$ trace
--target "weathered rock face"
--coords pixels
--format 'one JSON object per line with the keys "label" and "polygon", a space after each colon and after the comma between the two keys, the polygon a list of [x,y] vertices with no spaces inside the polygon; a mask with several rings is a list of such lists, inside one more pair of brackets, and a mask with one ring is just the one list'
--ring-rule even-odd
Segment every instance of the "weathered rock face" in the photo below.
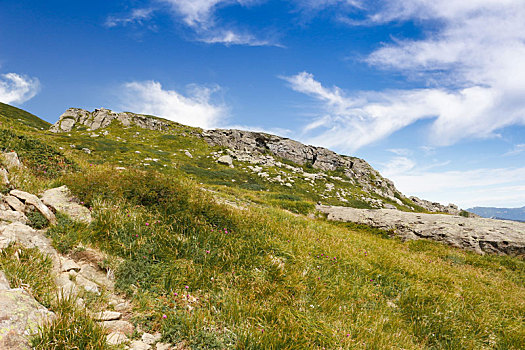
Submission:
{"label": "weathered rock face", "polygon": [[525,256],[525,223],[479,218],[468,218],[443,214],[433,214],[411,213],[388,209],[371,210],[342,207],[317,206],[317,210],[328,215],[329,220],[360,223],[387,230],[392,230],[398,235],[405,239],[418,239],[425,238],[439,241],[457,247],[477,252],[478,254],[491,253],[510,255]]}
{"label": "weathered rock face", "polygon": [[116,120],[120,122],[125,126],[137,126],[145,129],[156,130],[161,130],[168,126],[167,123],[159,119],[143,115],[126,112],[117,113],[105,108],[96,109],[92,112],[83,109],[75,108],[70,108],[62,114],[57,122],[51,126],[50,131],[55,132],[70,132],[75,126],[82,125],[87,126],[89,129],[94,130],[106,127],[110,125],[112,121]]}
{"label": "weathered rock face", "polygon": [[42,195],[42,202],[46,205],[52,208],[56,211],[62,212],[66,214],[73,219],[81,222],[90,223],[92,220],[90,210],[76,202],[72,196],[69,190],[65,185],[60,187],[51,189],[45,191]]}
{"label": "weathered rock face", "polygon": [[[432,202],[425,200],[419,198],[414,196],[408,198],[417,205],[431,212],[439,212],[448,213],[454,215],[458,215],[461,211],[456,205],[450,204],[446,206],[436,202]],[[475,214],[471,214],[472,217],[476,216]]]}
{"label": "weathered rock face", "polygon": [[50,320],[55,315],[40,304],[23,289],[5,289],[0,291],[0,349],[7,350],[13,350],[30,349],[28,340],[28,336],[37,333],[39,327],[46,321]]}
{"label": "weathered rock face", "polygon": [[338,154],[325,148],[306,145],[290,139],[264,133],[235,130],[218,129],[203,131],[202,136],[208,144],[228,147],[240,153],[244,156],[249,153],[254,154],[271,153],[277,156],[301,165],[310,165],[314,168],[322,170],[343,170],[347,177],[363,187],[365,191],[374,192],[384,197],[394,198],[395,194],[402,196],[391,181],[383,177],[365,161],[359,158],[344,156]]}

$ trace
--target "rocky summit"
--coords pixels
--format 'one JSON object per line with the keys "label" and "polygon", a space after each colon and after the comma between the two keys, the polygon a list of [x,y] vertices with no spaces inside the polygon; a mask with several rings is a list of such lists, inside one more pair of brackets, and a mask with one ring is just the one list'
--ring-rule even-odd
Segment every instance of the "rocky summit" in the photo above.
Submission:
{"label": "rocky summit", "polygon": [[126,112],[117,113],[105,108],[96,109],[92,112],[78,108],[70,108],[62,114],[57,122],[49,130],[53,132],[69,132],[76,126],[84,126],[91,130],[96,130],[110,125],[112,121],[117,120],[125,126],[136,125],[142,128],[153,130],[159,130],[167,126],[166,123],[154,117]]}

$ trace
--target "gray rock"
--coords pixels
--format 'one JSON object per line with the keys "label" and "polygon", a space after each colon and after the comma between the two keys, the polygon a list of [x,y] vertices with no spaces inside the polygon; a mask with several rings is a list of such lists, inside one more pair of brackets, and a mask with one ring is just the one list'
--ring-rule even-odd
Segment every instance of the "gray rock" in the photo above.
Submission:
{"label": "gray rock", "polygon": [[29,337],[37,333],[39,327],[46,321],[52,319],[53,313],[49,311],[22,289],[12,289],[8,290],[0,290],[0,349],[5,350],[31,349],[28,341]]}
{"label": "gray rock", "polygon": [[98,285],[79,274],[79,275],[76,276],[76,284],[81,287],[85,289],[84,290],[100,295],[100,293]]}
{"label": "gray rock", "polygon": [[24,224],[27,222],[27,217],[22,213],[17,211],[7,210],[0,210],[0,220],[10,222],[18,222]]}
{"label": "gray rock", "polygon": [[135,340],[130,343],[130,349],[133,350],[147,350],[151,349],[151,346],[149,344],[143,343],[145,342]]}
{"label": "gray rock", "polygon": [[22,167],[22,163],[20,161],[16,152],[6,152],[8,153],[4,153],[0,154],[0,156],[2,160],[8,169],[17,168],[18,168]]}
{"label": "gray rock", "polygon": [[301,165],[310,165],[314,168],[326,171],[342,169],[347,177],[370,192],[374,192],[385,197],[392,197],[396,194],[402,196],[391,181],[383,177],[366,162],[362,159],[340,155],[325,148],[306,145],[290,139],[264,133],[235,130],[218,129],[204,131],[201,135],[207,143],[213,146],[219,145],[233,149],[235,154],[242,153],[243,157],[237,157],[238,160],[247,160],[246,155],[257,156],[269,152],[274,155]]}
{"label": "gray rock", "polygon": [[193,158],[193,156],[190,152],[186,150],[184,153],[187,157],[192,158]]}
{"label": "gray rock", "polygon": [[2,271],[0,271],[0,291],[3,290],[7,290],[11,289],[10,286],[9,282],[4,272]]}
{"label": "gray rock", "polygon": [[166,343],[162,343],[160,342],[156,344],[156,350],[170,350],[174,349],[171,345],[171,344]]}
{"label": "gray rock", "polygon": [[59,211],[66,214],[74,220],[87,223],[91,223],[92,219],[89,209],[77,203],[71,194],[66,185],[60,187],[47,190],[44,192],[41,199],[44,204],[52,208],[56,211]]}
{"label": "gray rock", "polygon": [[81,268],[74,260],[66,258],[61,258],[61,272],[65,272],[74,271],[78,272],[82,269]]}
{"label": "gray rock", "polygon": [[143,342],[147,344],[152,345],[161,340],[161,334],[159,333],[153,334],[155,335],[148,333],[143,333],[142,338],[141,336],[142,342]]}
{"label": "gray rock", "polygon": [[17,198],[13,196],[8,195],[3,198],[6,203],[14,210],[19,212],[22,213],[25,211],[25,205]]}
{"label": "gray rock", "polygon": [[128,336],[132,335],[134,330],[134,326],[130,322],[123,320],[114,320],[110,321],[104,321],[103,323],[103,327],[109,331],[111,332],[115,332],[122,333]]}
{"label": "gray rock", "polygon": [[227,165],[231,168],[233,168],[233,160],[231,156],[229,155],[223,155],[217,159],[217,162],[221,164]]}
{"label": "gray rock", "polygon": [[107,321],[118,320],[121,318],[121,314],[120,312],[110,311],[102,311],[94,316],[94,319],[98,321]]}
{"label": "gray rock", "polygon": [[92,151],[88,148],[82,148],[82,151],[88,154],[91,154]]}
{"label": "gray rock", "polygon": [[425,200],[419,198],[414,196],[412,196],[408,198],[417,205],[431,212],[437,212],[448,213],[453,215],[457,215],[460,213],[460,209],[455,205],[454,204],[450,204],[447,206],[441,204],[437,202],[432,202]]}
{"label": "gray rock", "polygon": [[13,190],[9,192],[11,195],[16,197],[23,201],[26,205],[28,204],[32,205],[52,224],[56,224],[56,218],[53,212],[45,205],[42,202],[38,197],[32,194],[23,191],[17,190]]}
{"label": "gray rock", "polygon": [[59,120],[55,124],[51,126],[50,131],[58,133],[61,132],[71,132],[76,125],[82,125],[86,126],[91,130],[95,130],[109,126],[114,121],[119,121],[124,127],[132,126],[136,126],[144,129],[157,130],[165,129],[168,125],[167,121],[162,120],[154,117],[126,112],[118,113],[104,108],[96,109],[92,112],[76,108],[70,108],[60,116]]}
{"label": "gray rock", "polygon": [[474,251],[480,254],[489,253],[508,255],[525,256],[525,223],[479,218],[468,218],[443,214],[434,214],[412,213],[388,209],[371,210],[317,205],[317,210],[328,215],[329,220],[360,223],[387,230],[391,230],[404,239],[417,239],[426,238],[445,243],[456,247]]}
{"label": "gray rock", "polygon": [[8,171],[6,169],[2,168],[0,168],[0,184],[5,185],[9,185],[10,183],[8,175]]}
{"label": "gray rock", "polygon": [[110,345],[119,345],[125,343],[129,341],[128,337],[124,334],[119,332],[112,332],[106,336],[106,342]]}

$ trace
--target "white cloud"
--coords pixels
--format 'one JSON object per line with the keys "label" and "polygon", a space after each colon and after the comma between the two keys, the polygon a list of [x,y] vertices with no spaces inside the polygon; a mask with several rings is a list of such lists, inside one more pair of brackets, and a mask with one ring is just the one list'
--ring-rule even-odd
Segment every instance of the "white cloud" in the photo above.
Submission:
{"label": "white cloud", "polygon": [[223,30],[219,29],[204,35],[198,39],[199,41],[211,44],[221,43],[227,46],[232,45],[262,46],[276,46],[280,47],[281,45],[272,42],[268,40],[261,40],[257,38],[250,34],[243,34],[235,32],[231,30]]}
{"label": "white cloud", "polygon": [[524,152],[525,152],[525,144],[516,144],[513,149],[505,153],[504,156],[512,156],[520,154]]}
{"label": "white cloud", "polygon": [[123,85],[123,92],[121,109],[132,111],[138,113],[154,115],[187,125],[205,128],[211,128],[216,127],[222,123],[226,117],[227,113],[227,108],[222,104],[212,102],[212,95],[217,92],[219,88],[211,88],[194,85],[190,86],[189,93],[187,97],[176,91],[163,89],[159,82],[151,81],[145,81],[141,82],[131,82]]}
{"label": "white cloud", "polygon": [[109,28],[121,25],[123,26],[134,23],[142,24],[146,20],[150,19],[154,12],[154,8],[139,8],[131,11],[131,13],[126,16],[121,17],[109,16],[106,20],[105,25]]}
{"label": "white cloud", "polygon": [[14,73],[9,73],[5,74],[2,74],[0,80],[0,101],[7,104],[21,104],[33,98],[40,90],[40,83],[38,79],[25,76]]}
{"label": "white cloud", "polygon": [[[497,136],[500,129],[513,125],[525,125],[525,58],[525,2],[521,0],[477,0],[467,1],[445,0],[428,1],[414,0],[391,0],[380,2],[379,10],[371,11],[367,25],[379,24],[394,21],[411,21],[424,26],[430,23],[425,38],[418,40],[403,40],[397,39],[373,52],[367,59],[368,63],[381,69],[390,69],[420,80],[425,88],[374,92],[366,91],[347,95],[337,87],[327,88],[306,72],[287,78],[294,90],[310,95],[320,102],[323,113],[306,127],[306,131],[316,131],[317,135],[310,138],[314,142],[351,151],[380,139],[419,120],[429,118],[434,119],[430,130],[429,141],[435,145],[449,145],[465,138],[485,138]],[[362,6],[372,6],[362,1]]]}
{"label": "white cloud", "polygon": [[[486,168],[463,171],[453,171],[435,172],[418,170],[416,166],[410,170],[407,166],[404,171],[392,172],[388,176],[402,193],[409,196],[414,195],[429,200],[439,202],[443,204],[454,203],[465,209],[473,206],[519,207],[525,205],[525,186],[522,181],[525,177],[525,167],[509,168],[498,168],[492,169]],[[390,164],[385,167],[384,171],[388,172]]]}

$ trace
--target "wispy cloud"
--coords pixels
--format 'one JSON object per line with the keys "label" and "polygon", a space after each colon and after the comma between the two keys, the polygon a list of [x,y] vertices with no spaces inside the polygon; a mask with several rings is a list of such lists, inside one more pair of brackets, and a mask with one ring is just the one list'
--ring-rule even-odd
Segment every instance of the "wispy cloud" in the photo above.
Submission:
{"label": "wispy cloud", "polygon": [[[507,168],[484,168],[465,171],[436,171],[422,170],[415,166],[411,168],[406,167],[400,171],[390,172],[387,177],[391,179],[399,190],[407,195],[413,195],[444,204],[451,202],[457,204],[463,208],[478,206],[501,206],[505,207],[514,206],[524,206],[525,186],[522,181],[525,177],[525,167]],[[395,160],[384,167],[383,172],[388,173],[391,166],[399,161]]]}
{"label": "wispy cloud", "polygon": [[286,78],[294,90],[310,95],[317,100],[323,112],[304,129],[318,133],[311,140],[325,145],[351,151],[388,136],[394,132],[422,119],[433,119],[429,136],[429,143],[437,146],[453,144],[462,139],[495,137],[502,128],[513,125],[525,125],[525,58],[525,2],[518,0],[495,1],[491,0],[458,1],[452,0],[423,1],[415,0],[391,0],[379,2],[383,5],[368,15],[368,25],[399,21],[412,21],[424,25],[428,23],[434,25],[425,38],[418,40],[396,40],[371,53],[367,59],[369,64],[380,69],[388,69],[418,78],[424,88],[416,89],[376,91],[365,91],[349,94],[336,87],[328,88],[314,78],[312,74],[305,72]]}
{"label": "wispy cloud", "polygon": [[159,82],[153,81],[137,81],[124,84],[122,88],[121,102],[120,109],[140,113],[153,115],[161,117],[184,124],[208,129],[219,126],[224,123],[227,116],[227,108],[221,103],[214,103],[212,100],[213,95],[220,91],[220,87],[215,87],[211,88],[202,86],[194,85],[189,86],[189,92],[185,95],[173,90],[165,90]]}
{"label": "wispy cloud", "polygon": [[106,20],[105,24],[108,28],[119,26],[125,26],[129,24],[138,23],[136,24],[141,24],[145,21],[151,18],[154,12],[154,8],[140,8],[132,10],[129,14],[120,17],[116,16],[109,16]]}
{"label": "wispy cloud", "polygon": [[0,101],[9,104],[21,104],[33,98],[40,90],[40,84],[39,79],[13,73],[8,73],[0,75]]}
{"label": "wispy cloud", "polygon": [[525,144],[516,144],[513,149],[505,153],[504,156],[512,156],[520,154],[524,152],[525,152]]}
{"label": "wispy cloud", "polygon": [[142,24],[151,19],[156,12],[168,12],[173,16],[176,21],[181,21],[192,33],[193,40],[211,44],[223,44],[227,46],[234,45],[259,46],[273,46],[282,47],[278,42],[270,38],[261,38],[249,32],[245,29],[234,29],[231,24],[224,24],[222,20],[216,16],[216,12],[220,7],[237,6],[250,6],[265,1],[253,0],[153,0],[148,8],[135,9],[125,16],[112,16],[108,17],[105,23],[107,27],[123,26],[134,23],[138,24]]}

